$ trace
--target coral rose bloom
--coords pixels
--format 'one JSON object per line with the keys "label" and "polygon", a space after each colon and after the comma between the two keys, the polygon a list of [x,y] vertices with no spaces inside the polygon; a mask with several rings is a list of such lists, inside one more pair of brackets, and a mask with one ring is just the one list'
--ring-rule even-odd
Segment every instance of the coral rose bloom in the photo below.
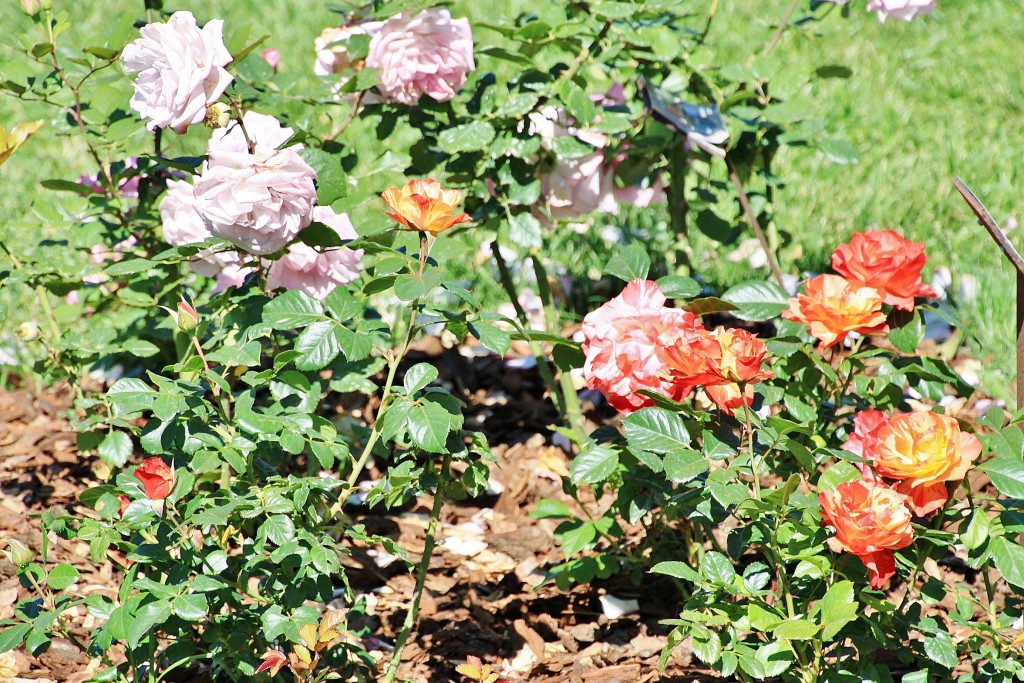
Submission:
{"label": "coral rose bloom", "polygon": [[734,415],[734,411],[741,406],[751,406],[754,398],[754,386],[748,383],[741,392],[739,384],[732,384],[726,384],[705,386],[705,392],[708,396],[723,413],[730,416]]}
{"label": "coral rose bloom", "polygon": [[149,457],[135,471],[134,475],[142,484],[146,496],[153,500],[160,500],[168,497],[173,489],[175,481],[172,469],[160,457]]}
{"label": "coral rose bloom", "polygon": [[841,245],[832,253],[832,267],[836,272],[850,280],[878,290],[883,296],[883,302],[908,311],[913,310],[915,297],[935,297],[936,293],[921,281],[921,271],[926,262],[923,243],[908,241],[894,231],[882,230],[854,234],[848,244]]}
{"label": "coral rose bloom", "polygon": [[742,383],[750,384],[774,377],[772,372],[761,367],[767,354],[767,348],[764,342],[746,330],[731,328],[718,328],[708,334],[715,344],[704,347],[706,355],[708,376],[702,379],[701,383],[711,385],[719,384]]}
{"label": "coral rose bloom", "polygon": [[955,419],[929,411],[894,415],[879,431],[874,454],[875,471],[880,475],[901,481],[896,490],[908,496],[908,502],[917,514],[924,515],[941,507],[948,495],[943,482],[962,480],[981,452],[981,443],[974,435],[961,431]]}
{"label": "coral rose bloom", "polygon": [[863,477],[867,481],[877,481],[878,479],[872,467],[874,459],[874,450],[877,443],[879,430],[887,423],[887,417],[883,412],[876,410],[861,410],[854,417],[854,432],[847,439],[842,448],[868,461],[856,464]]}
{"label": "coral rose bloom", "polygon": [[783,318],[810,326],[810,334],[820,340],[819,350],[823,350],[833,345],[842,343],[850,333],[867,334],[888,331],[885,314],[881,309],[884,297],[875,289],[850,282],[841,277],[827,274],[820,275],[805,282],[805,293],[789,300],[789,310],[782,312]]}
{"label": "coral rose bloom", "polygon": [[818,494],[822,512],[822,523],[835,529],[835,536],[828,539],[828,546],[835,552],[847,552],[857,555],[869,570],[869,586],[879,590],[895,573],[894,550],[909,546],[913,541],[910,512],[904,503],[902,496],[884,484],[861,481],[851,481],[840,484],[834,491],[824,491]]}
{"label": "coral rose bloom", "polygon": [[582,349],[585,355],[584,375],[589,388],[599,390],[614,408],[624,412],[631,412],[654,404],[651,399],[635,392],[649,389],[677,401],[682,400],[693,390],[694,383],[672,371],[667,350],[703,329],[698,318],[692,313],[663,306],[667,300],[657,284],[651,281],[637,279],[628,284],[622,293],[585,317],[582,328],[585,340]]}
{"label": "coral rose bloom", "polygon": [[472,220],[470,216],[464,213],[453,215],[453,211],[462,200],[461,194],[456,190],[446,190],[436,181],[430,178],[421,180],[411,180],[402,188],[388,188],[381,196],[391,210],[386,214],[406,229],[424,232],[436,235],[460,223]]}

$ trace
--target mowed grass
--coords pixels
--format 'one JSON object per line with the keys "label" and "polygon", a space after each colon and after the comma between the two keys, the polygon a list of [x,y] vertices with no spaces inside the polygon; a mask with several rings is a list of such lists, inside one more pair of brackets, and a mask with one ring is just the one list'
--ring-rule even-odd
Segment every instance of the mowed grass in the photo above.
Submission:
{"label": "mowed grass", "polygon": [[[864,0],[853,0],[846,19],[836,9],[826,21],[788,32],[766,60],[774,75],[772,93],[801,102],[812,115],[824,120],[828,136],[846,138],[861,150],[858,164],[836,165],[814,148],[786,148],[774,168],[787,185],[776,197],[778,226],[796,236],[796,244],[781,255],[789,269],[822,267],[825,256],[852,232],[875,226],[889,227],[928,244],[929,276],[934,267],[947,266],[954,275],[954,290],[963,282],[978,293],[973,302],[961,301],[959,312],[964,330],[985,367],[984,382],[991,393],[1009,399],[1013,382],[1013,273],[952,186],[953,177],[963,176],[1001,224],[1024,219],[1024,51],[1018,39],[1024,34],[1024,1],[939,0],[939,12],[908,23],[893,20],[883,25],[863,10]],[[35,243],[46,229],[29,208],[40,195],[39,180],[51,177],[72,178],[91,169],[79,144],[45,130],[0,170],[0,209],[5,217],[0,236],[15,249]],[[285,68],[310,68],[313,38],[338,19],[322,2],[306,0],[267,0],[257,5],[239,0],[181,0],[172,7],[192,10],[201,21],[217,17],[250,23],[252,35],[272,34],[264,46],[279,48]],[[721,2],[702,61],[724,64],[741,61],[766,43],[790,0],[762,0],[758,2]],[[140,0],[110,0],[100,10],[85,3],[65,3],[74,27],[62,41],[73,46],[101,33],[108,18],[124,12],[143,15]],[[0,97],[0,121],[8,127],[19,121],[54,116],[48,108]],[[15,2],[0,4],[0,19],[11,37],[34,29]],[[815,68],[833,63],[851,68],[850,78],[815,79]],[[486,18],[489,5],[458,3],[454,13]],[[711,1],[693,4],[698,11]]]}

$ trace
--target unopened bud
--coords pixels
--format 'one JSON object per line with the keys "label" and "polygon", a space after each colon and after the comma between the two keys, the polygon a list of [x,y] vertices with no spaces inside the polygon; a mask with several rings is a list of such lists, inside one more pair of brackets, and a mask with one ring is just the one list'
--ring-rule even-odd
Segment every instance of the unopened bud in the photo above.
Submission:
{"label": "unopened bud", "polygon": [[192,332],[197,328],[200,321],[199,315],[193,306],[184,300],[178,302],[176,320],[178,328],[185,332]]}
{"label": "unopened bud", "polygon": [[206,126],[212,130],[225,127],[231,122],[230,109],[226,104],[220,102],[216,102],[209,105],[206,110]]}
{"label": "unopened bud", "polygon": [[38,324],[34,322],[28,321],[21,324],[16,328],[15,332],[18,337],[24,341],[33,341],[39,338],[40,332]]}
{"label": "unopened bud", "polygon": [[7,549],[3,553],[11,563],[20,568],[25,566],[32,562],[34,556],[31,550],[21,542],[14,539],[7,539]]}
{"label": "unopened bud", "polygon": [[51,0],[21,0],[21,5],[24,12],[33,17],[43,10],[49,10],[51,7]]}

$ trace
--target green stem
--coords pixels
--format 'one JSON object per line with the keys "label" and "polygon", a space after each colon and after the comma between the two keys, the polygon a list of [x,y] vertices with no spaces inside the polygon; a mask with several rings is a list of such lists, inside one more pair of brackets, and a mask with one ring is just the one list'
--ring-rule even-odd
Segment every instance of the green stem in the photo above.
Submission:
{"label": "green stem", "polygon": [[775,48],[789,24],[791,17],[802,0],[792,0],[792,1],[779,25],[771,38],[762,51],[762,56],[767,56]]}
{"label": "green stem", "polygon": [[691,273],[690,257],[686,250],[690,247],[687,237],[687,218],[688,206],[686,200],[686,190],[685,186],[688,161],[684,145],[680,143],[670,150],[670,180],[668,188],[668,205],[672,230],[675,237],[676,249],[676,267],[684,266],[687,275]]}
{"label": "green stem", "polygon": [[437,531],[449,476],[451,457],[450,453],[446,453],[443,457],[440,467],[436,491],[426,533],[423,554],[419,563],[412,602],[406,616],[400,633],[397,639],[390,664],[382,683],[393,683],[397,675],[402,653],[415,624],[432,555],[435,548]]}

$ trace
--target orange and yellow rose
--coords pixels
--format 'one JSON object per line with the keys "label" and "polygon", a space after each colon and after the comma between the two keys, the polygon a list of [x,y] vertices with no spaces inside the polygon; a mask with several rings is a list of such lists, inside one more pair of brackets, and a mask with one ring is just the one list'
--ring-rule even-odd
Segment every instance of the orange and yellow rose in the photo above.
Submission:
{"label": "orange and yellow rose", "polygon": [[866,233],[857,233],[852,236],[850,242],[839,246],[832,254],[832,266],[835,271],[849,280],[877,290],[883,295],[884,303],[908,311],[913,310],[915,297],[933,297],[937,294],[921,280],[921,271],[926,262],[924,243],[910,242],[892,230],[880,230]]}
{"label": "orange and yellow rose", "polygon": [[929,411],[895,415],[879,428],[873,453],[874,469],[881,476],[899,481],[895,489],[908,497],[908,503],[917,515],[924,515],[941,508],[948,496],[945,482],[958,481],[964,478],[974,462],[981,454],[981,443],[973,434],[962,432],[956,419]]}
{"label": "orange and yellow rose", "polygon": [[910,546],[913,541],[912,518],[902,496],[891,488],[879,482],[851,481],[840,484],[834,491],[821,491],[818,496],[822,511],[822,524],[833,528],[836,534],[826,542],[834,552],[848,552],[860,558],[868,570],[870,587],[877,589],[882,588],[895,573],[895,559],[892,551]]}
{"label": "orange and yellow rose", "polygon": [[882,310],[883,296],[877,289],[850,282],[839,276],[825,274],[808,280],[804,285],[805,293],[789,300],[789,309],[781,314],[783,318],[809,326],[811,335],[820,340],[819,350],[842,343],[850,333],[867,334],[887,331],[886,316]]}
{"label": "orange and yellow rose", "polygon": [[381,196],[384,201],[391,210],[386,214],[407,230],[419,231],[436,235],[460,223],[470,221],[471,217],[467,213],[453,214],[462,199],[461,193],[456,190],[446,190],[435,180],[434,179],[411,180],[401,188],[393,187],[384,191]]}

